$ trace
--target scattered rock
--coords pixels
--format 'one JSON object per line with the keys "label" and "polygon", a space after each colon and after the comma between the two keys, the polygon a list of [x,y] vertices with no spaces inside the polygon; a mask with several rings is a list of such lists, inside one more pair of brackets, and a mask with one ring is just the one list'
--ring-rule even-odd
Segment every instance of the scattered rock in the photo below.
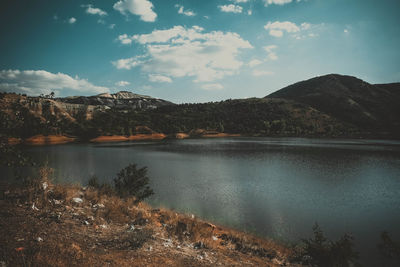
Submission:
{"label": "scattered rock", "polygon": [[201,249],[206,248],[205,244],[201,241],[198,242],[194,244],[194,249]]}
{"label": "scattered rock", "polygon": [[166,239],[160,238],[165,241],[167,241],[163,243],[164,247],[172,247],[172,240],[170,239]]}
{"label": "scattered rock", "polygon": [[60,223],[61,222],[60,217],[61,219],[61,212],[56,212],[58,213],[53,213],[49,214],[49,218],[56,222]]}
{"label": "scattered rock", "polygon": [[100,203],[98,204],[93,205],[93,208],[105,208],[105,205]]}
{"label": "scattered rock", "polygon": [[31,207],[32,209],[33,210],[39,211],[37,210],[39,210],[35,205],[35,203],[33,203]]}
{"label": "scattered rock", "polygon": [[63,201],[61,200],[54,199],[52,200],[55,205],[61,205]]}
{"label": "scattered rock", "polygon": [[77,204],[83,203],[83,202],[82,198],[81,198],[75,197],[77,198],[73,198],[72,201]]}
{"label": "scattered rock", "polygon": [[212,240],[217,241],[219,239],[215,236],[212,236]]}
{"label": "scattered rock", "polygon": [[40,237],[39,236],[36,240],[38,241],[36,242],[43,242],[43,239]]}

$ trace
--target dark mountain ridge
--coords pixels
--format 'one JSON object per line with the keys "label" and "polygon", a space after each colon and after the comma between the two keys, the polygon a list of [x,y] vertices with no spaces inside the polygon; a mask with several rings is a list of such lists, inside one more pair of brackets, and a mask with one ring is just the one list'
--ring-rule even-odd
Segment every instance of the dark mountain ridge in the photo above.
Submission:
{"label": "dark mountain ridge", "polygon": [[267,96],[267,98],[277,98],[290,99],[305,104],[345,122],[351,123],[363,129],[378,132],[400,132],[400,125],[399,121],[400,109],[400,83],[382,84],[370,84],[360,79],[350,76],[335,74],[328,74],[330,75],[320,76],[293,84],[279,90]]}

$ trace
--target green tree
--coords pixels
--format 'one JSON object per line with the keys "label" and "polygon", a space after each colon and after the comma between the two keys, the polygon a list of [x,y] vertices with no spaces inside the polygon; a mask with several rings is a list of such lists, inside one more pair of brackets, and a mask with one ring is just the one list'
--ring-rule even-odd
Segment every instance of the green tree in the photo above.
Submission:
{"label": "green tree", "polygon": [[378,244],[378,247],[381,253],[384,257],[388,259],[392,259],[397,262],[400,263],[400,243],[397,242],[392,239],[388,232],[385,231],[381,233],[381,239],[382,243]]}
{"label": "green tree", "polygon": [[222,122],[219,122],[218,129],[219,132],[223,133],[224,131],[224,126]]}
{"label": "green tree", "polygon": [[119,172],[114,180],[115,189],[118,195],[122,198],[132,196],[136,198],[136,203],[140,202],[155,193],[153,191],[149,186],[149,178],[147,175],[147,167],[143,167],[138,169],[136,164],[130,164]]}
{"label": "green tree", "polygon": [[358,257],[358,253],[354,249],[353,239],[350,235],[346,234],[339,239],[339,240],[335,242],[327,239],[324,235],[320,227],[316,223],[313,228],[314,236],[313,238],[303,240],[304,249],[301,255],[303,262],[313,266],[336,267],[342,267],[359,266],[359,263],[357,261]]}

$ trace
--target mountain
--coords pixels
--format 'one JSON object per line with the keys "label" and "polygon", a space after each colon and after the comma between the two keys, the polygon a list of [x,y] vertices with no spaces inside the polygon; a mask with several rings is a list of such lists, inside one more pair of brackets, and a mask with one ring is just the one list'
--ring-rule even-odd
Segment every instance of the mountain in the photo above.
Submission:
{"label": "mountain", "polygon": [[79,104],[99,106],[106,106],[110,108],[115,108],[121,110],[143,110],[154,109],[161,106],[169,105],[173,105],[173,103],[165,100],[155,98],[148,96],[136,94],[128,91],[121,91],[113,94],[105,93],[93,96],[78,96],[62,98],[57,98],[57,101],[73,104]]}
{"label": "mountain", "polygon": [[290,85],[275,92],[265,97],[268,98],[280,98],[293,100],[300,103],[306,104],[318,110],[334,117],[342,121],[356,125],[362,129],[374,132],[395,132],[400,133],[400,122],[399,118],[400,114],[400,83],[384,84],[370,84],[360,79],[350,76],[333,74],[317,77]]}
{"label": "mountain", "polygon": [[141,133],[143,129],[173,136],[178,133],[189,135],[196,133],[220,133],[259,136],[290,136],[398,138],[400,134],[399,116],[400,112],[400,83],[373,85],[354,77],[334,74],[330,74],[293,84],[263,98],[239,99],[205,103],[176,105],[167,101],[124,91],[113,94],[102,94],[94,96],[81,96],[61,98],[30,97],[16,94],[0,94],[0,135],[26,138],[33,135],[63,134],[77,137],[83,140],[89,140],[98,136],[120,135],[124,136]]}

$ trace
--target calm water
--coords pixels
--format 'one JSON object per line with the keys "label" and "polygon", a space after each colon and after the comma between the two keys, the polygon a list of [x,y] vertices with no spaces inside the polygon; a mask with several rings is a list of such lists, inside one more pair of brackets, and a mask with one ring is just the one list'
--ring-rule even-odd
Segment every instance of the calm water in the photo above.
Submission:
{"label": "calm water", "polygon": [[306,139],[296,138],[233,138],[231,139],[204,139],[174,140],[162,142],[147,142],[100,144],[80,144],[27,148],[37,158],[48,158],[50,165],[55,168],[62,182],[80,182],[84,185],[92,174],[96,174],[101,180],[110,181],[120,169],[133,162],[141,166],[148,166],[152,186],[156,194],[148,201],[155,206],[162,206],[182,212],[191,213],[214,222],[285,241],[294,241],[311,236],[313,223],[317,222],[330,238],[336,238],[346,232],[351,232],[355,237],[358,249],[362,254],[364,265],[376,266],[378,252],[376,248],[380,232],[384,230],[390,231],[395,239],[400,240],[400,141]]}

